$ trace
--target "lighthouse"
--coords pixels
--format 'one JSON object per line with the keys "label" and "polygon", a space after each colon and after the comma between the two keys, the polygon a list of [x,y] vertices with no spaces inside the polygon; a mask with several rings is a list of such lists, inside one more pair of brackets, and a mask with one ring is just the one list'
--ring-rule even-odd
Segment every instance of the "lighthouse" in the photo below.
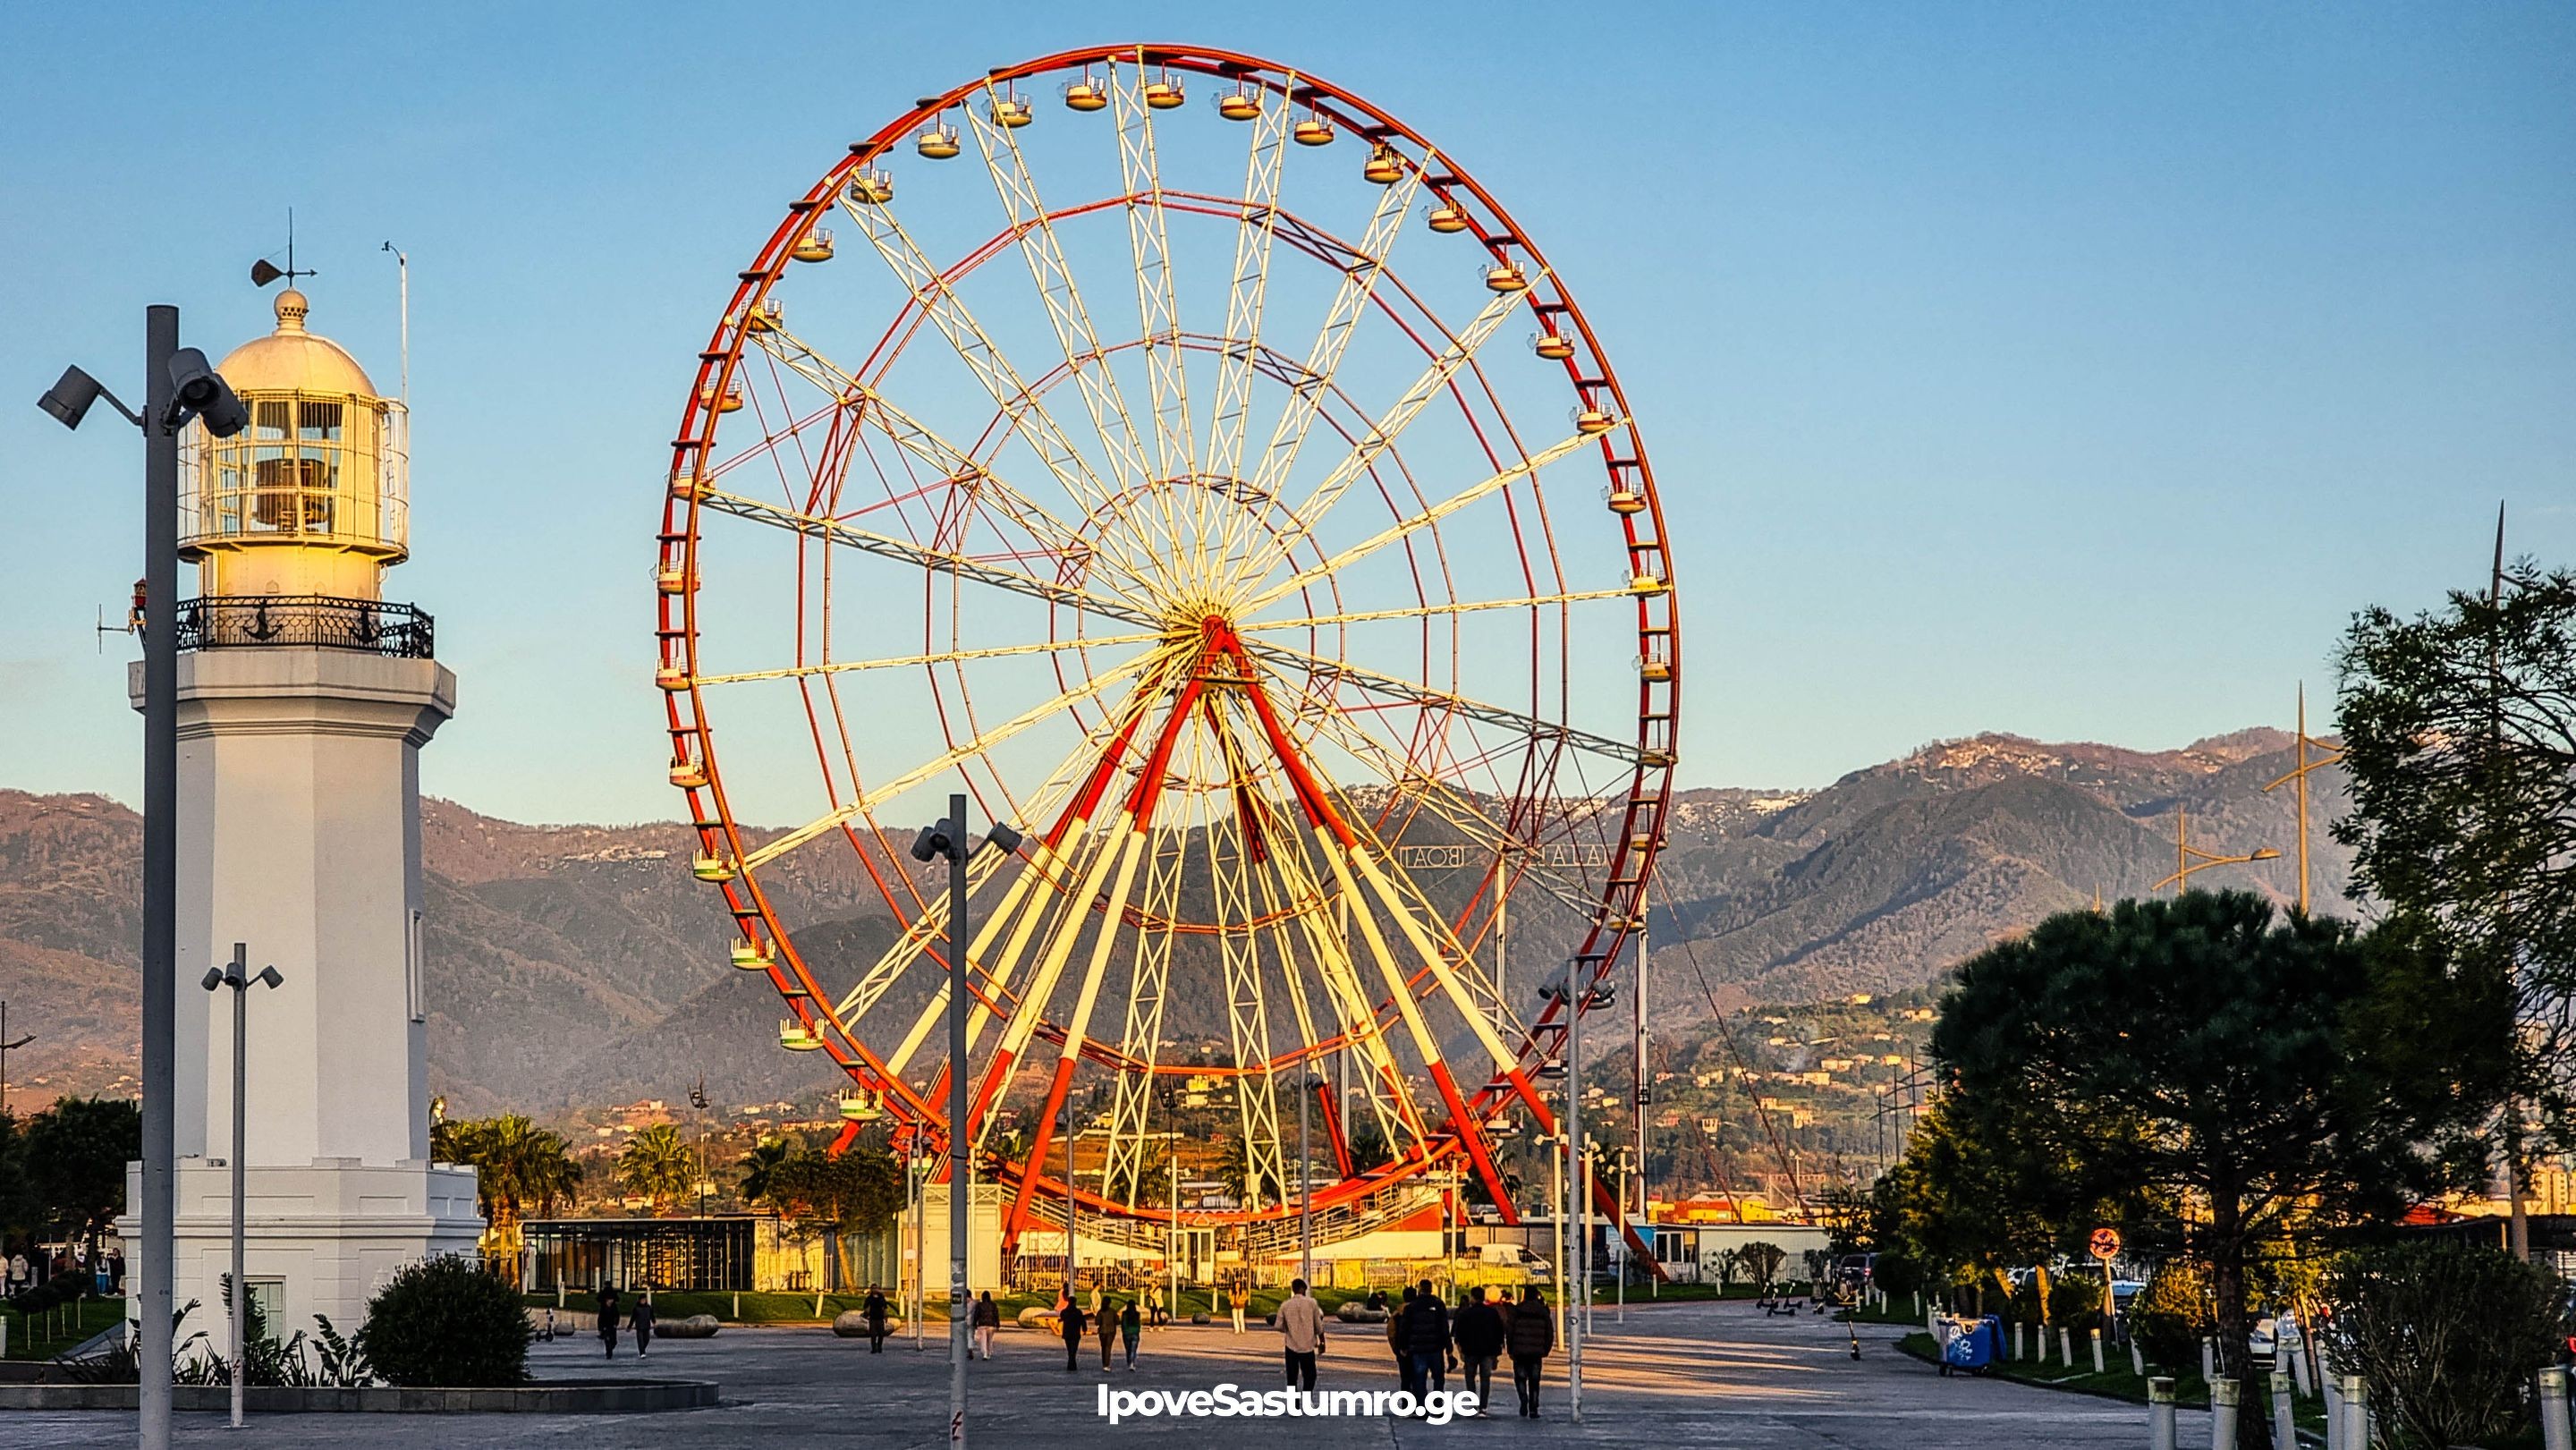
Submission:
{"label": "lighthouse", "polygon": [[[455,676],[435,659],[431,616],[384,597],[385,571],[407,559],[407,410],[381,394],[349,352],[308,328],[308,298],[291,288],[275,298],[275,330],[236,349],[218,367],[248,409],[249,427],[222,439],[193,424],[182,441],[179,553],[197,568],[197,596],[179,601],[174,1303],[201,1303],[188,1325],[230,1353],[222,1302],[231,1249],[232,1034],[230,996],[199,985],[243,943],[251,972],[274,964],[284,982],[247,1003],[246,1285],[271,1334],[282,1340],[324,1314],[345,1333],[360,1324],[368,1298],[397,1268],[431,1255],[475,1252],[480,1230],[473,1169],[430,1161],[418,753],[455,709]],[[128,681],[136,709],[144,697],[139,663]]]}

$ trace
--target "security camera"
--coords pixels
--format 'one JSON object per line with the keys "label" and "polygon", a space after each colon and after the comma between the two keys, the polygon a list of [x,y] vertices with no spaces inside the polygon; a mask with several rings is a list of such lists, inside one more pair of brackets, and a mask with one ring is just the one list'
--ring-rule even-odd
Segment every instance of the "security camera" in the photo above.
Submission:
{"label": "security camera", "polygon": [[949,833],[950,823],[945,819],[921,830],[910,847],[910,853],[916,861],[927,862],[950,853],[951,849]]}
{"label": "security camera", "polygon": [[248,426],[249,415],[246,407],[198,348],[183,348],[170,357],[169,368],[174,391],[174,426],[182,426],[190,416],[202,420],[211,436],[232,437]]}
{"label": "security camera", "polygon": [[997,847],[1007,853],[1016,853],[1024,842],[1023,834],[1007,823],[998,822],[991,823],[986,836],[986,844]]}

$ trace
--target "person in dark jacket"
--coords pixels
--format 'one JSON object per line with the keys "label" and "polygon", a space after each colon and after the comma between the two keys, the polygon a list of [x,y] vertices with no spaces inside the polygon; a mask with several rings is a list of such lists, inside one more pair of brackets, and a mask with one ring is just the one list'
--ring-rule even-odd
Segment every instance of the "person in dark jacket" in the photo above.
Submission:
{"label": "person in dark jacket", "polygon": [[1118,1326],[1124,1351],[1126,1369],[1132,1372],[1136,1369],[1135,1358],[1142,1325],[1142,1318],[1135,1302],[1131,1300],[1121,1309],[1118,1319]]}
{"label": "person in dark jacket", "polygon": [[656,1321],[649,1288],[640,1294],[630,1313],[629,1326],[634,1333],[639,1360],[647,1356]]}
{"label": "person in dark jacket", "polygon": [[1001,1323],[999,1307],[993,1299],[989,1289],[980,1293],[972,1308],[971,1325],[976,1352],[986,1361],[991,1361],[993,1338]]}
{"label": "person in dark jacket", "polygon": [[1555,1329],[1550,1310],[1537,1286],[1531,1284],[1509,1318],[1506,1331],[1506,1347],[1512,1361],[1513,1379],[1523,1417],[1539,1418],[1539,1395],[1545,1359],[1555,1346]]}
{"label": "person in dark jacket", "polygon": [[1411,1385],[1416,1394],[1441,1391],[1445,1384],[1444,1365],[1451,1348],[1449,1314],[1428,1278],[1419,1282],[1405,1312],[1403,1342],[1411,1363]]}
{"label": "person in dark jacket", "polygon": [[598,1331],[603,1343],[604,1357],[613,1359],[620,1323],[618,1291],[612,1286],[602,1286],[597,1293],[598,1317]]}
{"label": "person in dark jacket", "polygon": [[1066,1347],[1067,1361],[1065,1368],[1067,1372],[1074,1372],[1078,1369],[1077,1359],[1088,1317],[1078,1303],[1068,1294],[1059,1311],[1059,1327]]}
{"label": "person in dark jacket", "polygon": [[881,1353],[888,1326],[889,1304],[878,1286],[872,1285],[861,1306],[872,1353]]}
{"label": "person in dark jacket", "polygon": [[1403,1286],[1399,1301],[1388,1309],[1386,1321],[1386,1338],[1399,1373],[1400,1387],[1403,1391],[1418,1394],[1420,1386],[1415,1381],[1412,1362],[1405,1342],[1406,1318],[1414,1293],[1410,1286]]}
{"label": "person in dark jacket", "polygon": [[1477,1395],[1480,1414],[1491,1401],[1491,1374],[1505,1346],[1506,1325],[1500,1311],[1487,1301],[1484,1287],[1471,1288],[1466,1302],[1459,1310],[1452,1328],[1452,1340],[1464,1365],[1465,1389]]}
{"label": "person in dark jacket", "polygon": [[1113,1297],[1105,1300],[1095,1319],[1095,1331],[1099,1339],[1101,1368],[1104,1372],[1112,1368],[1112,1353],[1119,1329],[1120,1305]]}

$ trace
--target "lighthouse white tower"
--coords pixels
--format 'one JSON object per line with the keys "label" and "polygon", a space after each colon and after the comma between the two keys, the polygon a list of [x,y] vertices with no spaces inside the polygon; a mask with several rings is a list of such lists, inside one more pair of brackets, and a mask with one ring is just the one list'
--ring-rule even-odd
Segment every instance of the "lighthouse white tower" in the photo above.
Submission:
{"label": "lighthouse white tower", "polygon": [[[191,427],[182,466],[180,557],[198,565],[199,597],[179,603],[175,1303],[202,1303],[191,1324],[229,1353],[221,1284],[230,1267],[231,1000],[199,985],[244,942],[251,971],[275,964],[285,984],[248,1002],[246,1284],[280,1340],[324,1313],[345,1333],[360,1323],[368,1297],[396,1268],[430,1254],[474,1252],[481,1229],[473,1169],[430,1162],[425,1030],[418,752],[454,710],[455,676],[433,659],[430,617],[382,598],[383,570],[407,558],[406,417],[344,349],[306,329],[307,298],[291,289],[276,298],[276,332],[237,348],[219,367],[250,412],[250,427],[225,440]],[[128,690],[141,709],[141,665],[134,666]]]}

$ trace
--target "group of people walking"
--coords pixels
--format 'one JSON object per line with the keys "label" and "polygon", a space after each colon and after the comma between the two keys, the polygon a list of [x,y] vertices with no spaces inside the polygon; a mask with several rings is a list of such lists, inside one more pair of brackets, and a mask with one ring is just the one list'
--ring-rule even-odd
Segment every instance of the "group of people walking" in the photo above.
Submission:
{"label": "group of people walking", "polygon": [[650,1288],[643,1290],[630,1305],[622,1305],[620,1291],[613,1286],[602,1286],[597,1293],[598,1333],[603,1345],[604,1357],[614,1359],[621,1322],[632,1331],[638,1359],[647,1357],[656,1322]]}
{"label": "group of people walking", "polygon": [[1067,1353],[1066,1372],[1077,1371],[1081,1344],[1087,1328],[1098,1337],[1101,1369],[1107,1372],[1112,1366],[1113,1348],[1123,1340],[1126,1367],[1131,1373],[1136,1367],[1136,1353],[1144,1317],[1136,1300],[1104,1299],[1099,1290],[1093,1289],[1088,1310],[1067,1290],[1060,1294],[1055,1310]]}
{"label": "group of people walking", "polygon": [[[1544,1364],[1555,1345],[1555,1321],[1537,1286],[1529,1286],[1517,1305],[1507,1298],[1488,1303],[1484,1287],[1469,1288],[1453,1314],[1427,1279],[1402,1290],[1400,1302],[1388,1304],[1382,1295],[1372,1295],[1370,1307],[1386,1310],[1386,1340],[1396,1364],[1401,1389],[1418,1397],[1445,1390],[1448,1374],[1464,1372],[1464,1389],[1477,1394],[1480,1414],[1492,1402],[1492,1374],[1499,1361],[1508,1355],[1521,1417],[1537,1418]],[[1276,1316],[1284,1338],[1286,1384],[1292,1389],[1314,1390],[1318,1355],[1325,1350],[1325,1316],[1302,1278],[1296,1280]]]}

